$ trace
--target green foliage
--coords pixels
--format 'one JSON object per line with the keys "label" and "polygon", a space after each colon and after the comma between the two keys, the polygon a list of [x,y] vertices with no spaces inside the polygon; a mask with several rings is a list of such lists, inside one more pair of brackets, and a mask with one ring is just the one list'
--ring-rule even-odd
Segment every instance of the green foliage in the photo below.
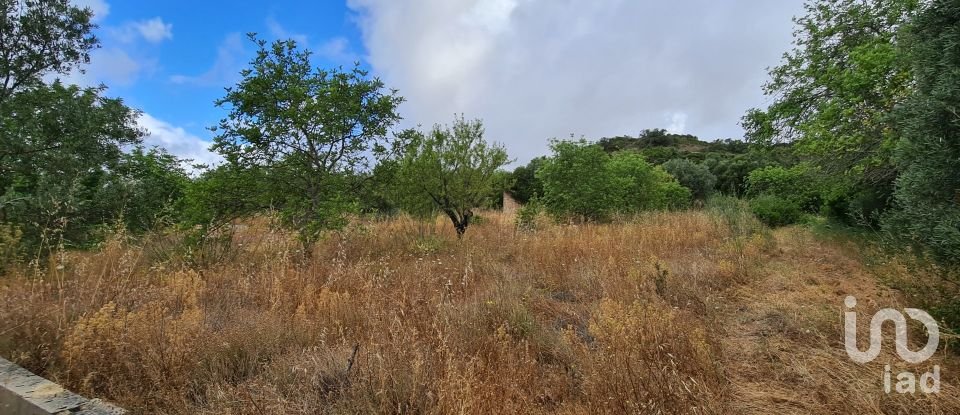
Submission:
{"label": "green foliage", "polygon": [[662,168],[676,178],[679,183],[690,190],[693,197],[699,200],[705,200],[714,190],[717,179],[705,165],[692,162],[686,159],[673,159],[663,164]]}
{"label": "green foliage", "polygon": [[703,163],[716,178],[715,189],[721,193],[736,196],[742,196],[746,193],[747,187],[747,178],[750,172],[757,169],[768,166],[768,162],[755,156],[751,153],[729,157],[707,157]]}
{"label": "green foliage", "polygon": [[92,12],[88,9],[82,9],[74,6],[67,0],[0,0],[0,85],[0,104],[19,91],[42,86],[44,76],[50,74],[64,74],[80,64],[89,63],[89,52],[99,44],[92,31],[96,26],[91,23]]}
{"label": "green foliage", "polygon": [[771,194],[764,194],[750,200],[750,208],[754,215],[761,221],[769,226],[782,226],[792,224],[798,222],[802,216],[802,212],[796,203],[792,200]]}
{"label": "green foliage", "polygon": [[4,271],[6,267],[15,262],[19,256],[20,250],[20,241],[22,234],[18,228],[11,224],[0,223],[0,274]]}
{"label": "green foliage", "polygon": [[685,207],[689,204],[691,193],[661,168],[647,163],[641,154],[633,152],[620,152],[612,155],[607,163],[606,170],[613,185],[612,190],[615,198],[613,207],[615,211],[629,213],[647,210],[674,209]]}
{"label": "green foliage", "polygon": [[512,174],[513,183],[509,190],[514,198],[520,203],[526,203],[536,197],[542,196],[543,192],[543,184],[536,176],[536,172],[543,164],[546,159],[545,157],[536,157],[530,161],[527,165],[515,168]]}
{"label": "green foliage", "polygon": [[123,198],[117,198],[122,182],[118,176],[124,165],[123,146],[140,143],[142,132],[134,125],[137,113],[118,100],[101,97],[102,89],[65,86],[58,82],[51,85],[38,85],[17,92],[0,104],[0,190],[0,222],[15,223],[23,233],[23,246],[32,251],[44,242],[63,242],[67,245],[82,246],[95,242],[99,228],[105,225],[111,226],[123,212]]}
{"label": "green foliage", "polygon": [[172,224],[180,220],[181,200],[190,181],[179,159],[156,147],[145,151],[142,147],[137,147],[128,154],[124,154],[121,162],[114,173],[116,188],[120,190],[116,196],[123,206],[121,213],[126,229],[136,234],[152,229],[161,224]]}
{"label": "green foliage", "polygon": [[[181,207],[181,219],[184,225],[193,226],[197,225],[213,230],[221,227],[233,219],[249,213],[269,208],[268,192],[260,188],[268,183],[263,169],[243,168],[229,164],[224,164],[205,171],[198,177],[192,180],[185,189]],[[261,200],[254,197],[261,196]]]}
{"label": "green foliage", "polygon": [[571,217],[586,220],[604,220],[617,209],[617,195],[607,167],[609,157],[600,146],[588,143],[584,140],[577,141],[554,141],[550,144],[554,155],[545,161],[536,174],[543,184],[544,194],[542,200],[548,213],[558,218]]}
{"label": "green foliage", "polygon": [[409,141],[405,144],[403,155],[399,162],[396,185],[398,190],[407,197],[398,201],[401,207],[413,213],[426,209],[424,203],[430,203],[449,217],[459,237],[464,234],[474,215],[473,210],[488,205],[495,190],[502,192],[504,183],[497,171],[509,162],[506,152],[501,145],[487,143],[483,137],[484,132],[481,120],[467,121],[461,116],[455,119],[451,127],[437,125],[427,134],[412,130],[403,134]]}
{"label": "green foliage", "polygon": [[820,188],[818,186],[818,179],[812,167],[804,164],[800,164],[789,168],[778,166],[771,166],[755,170],[750,173],[747,180],[748,194],[755,196],[760,195],[773,195],[785,200],[789,200],[801,210],[814,213],[819,211],[821,204]]}
{"label": "green foliage", "polygon": [[669,147],[661,146],[659,147],[651,147],[641,148],[639,151],[650,163],[659,165],[673,159],[691,155],[682,152],[674,147]]}
{"label": "green foliage", "polygon": [[705,201],[705,209],[714,217],[718,219],[731,230],[732,235],[736,239],[753,235],[762,231],[762,225],[757,218],[752,212],[748,201],[731,196],[715,194]]}
{"label": "green foliage", "polygon": [[[897,123],[902,136],[896,147],[895,162],[901,172],[896,181],[895,208],[884,220],[885,228],[901,242],[914,247],[918,253],[926,254],[938,264],[954,271],[960,264],[960,116],[958,112],[960,103],[960,46],[960,2],[936,0],[918,17],[905,37],[904,46],[907,60],[913,63],[915,78],[915,91],[897,111]],[[953,276],[960,277],[955,271]]]}
{"label": "green foliage", "polygon": [[[357,209],[357,194],[362,185],[362,173],[370,167],[371,155],[383,156],[389,144],[386,137],[388,129],[399,120],[395,107],[403,100],[392,91],[385,91],[381,80],[368,78],[366,72],[357,67],[347,71],[313,68],[310,63],[310,52],[299,48],[293,40],[277,41],[271,45],[250,35],[259,49],[249,68],[241,72],[242,80],[215,104],[230,109],[229,115],[218,124],[214,148],[238,169],[266,169],[261,176],[267,182],[255,188],[268,194],[250,194],[252,200],[270,200],[278,209],[284,223],[299,231],[302,241],[312,243],[324,229],[340,228],[345,222],[345,214]],[[241,205],[256,206],[249,202]]]}
{"label": "green foliage", "polygon": [[702,150],[710,146],[710,144],[698,140],[696,136],[685,134],[676,134],[670,133],[663,129],[645,129],[636,137],[622,136],[602,138],[596,143],[606,152],[610,153],[627,150],[636,150],[646,155],[647,150],[662,149],[670,151],[674,154],[680,149],[685,151],[696,150]]}
{"label": "green foliage", "polygon": [[515,222],[518,229],[523,230],[532,230],[536,229],[538,219],[544,211],[543,204],[535,197],[528,201],[517,210]]}
{"label": "green foliage", "polygon": [[850,174],[854,181],[889,182],[895,173],[891,161],[895,138],[889,113],[908,93],[911,84],[909,70],[898,56],[896,44],[900,27],[914,15],[919,5],[919,0],[880,0],[867,2],[856,0],[814,0],[805,5],[807,14],[796,19],[795,48],[786,54],[781,65],[770,71],[771,80],[764,86],[764,92],[775,101],[765,110],[750,110],[742,121],[749,140],[756,143],[794,142],[798,151],[818,158],[820,166],[831,175]]}
{"label": "green foliage", "polygon": [[553,154],[538,171],[538,175],[544,186],[543,202],[548,213],[558,218],[585,220],[607,220],[614,213],[631,213],[646,210],[679,208],[688,205],[691,195],[689,190],[681,185],[661,168],[647,163],[641,154],[633,151],[623,151],[608,155],[600,146],[581,140],[577,141],[556,141],[552,143]]}

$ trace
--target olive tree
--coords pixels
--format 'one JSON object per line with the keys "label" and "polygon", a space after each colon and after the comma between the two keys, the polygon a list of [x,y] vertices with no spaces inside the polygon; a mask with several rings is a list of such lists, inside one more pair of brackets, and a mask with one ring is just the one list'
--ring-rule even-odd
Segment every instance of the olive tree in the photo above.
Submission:
{"label": "olive tree", "polygon": [[448,216],[457,233],[458,238],[462,238],[474,215],[473,210],[485,205],[497,184],[497,171],[509,162],[507,153],[501,145],[488,143],[484,138],[484,129],[480,120],[467,121],[461,116],[456,118],[451,126],[435,125],[428,134],[413,130],[405,132],[407,139],[403,155],[399,162],[399,183],[409,198],[422,200],[427,199],[438,209]]}

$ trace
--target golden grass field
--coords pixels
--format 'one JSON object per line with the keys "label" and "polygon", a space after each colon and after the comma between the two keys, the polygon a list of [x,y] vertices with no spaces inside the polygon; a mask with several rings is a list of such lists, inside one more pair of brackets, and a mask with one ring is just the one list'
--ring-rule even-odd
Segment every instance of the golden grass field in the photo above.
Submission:
{"label": "golden grass field", "polygon": [[541,223],[535,231],[517,231],[512,216],[488,211],[459,243],[448,223],[422,224],[406,218],[360,220],[321,241],[311,255],[304,255],[295,239],[259,218],[237,226],[229,249],[220,261],[202,266],[184,259],[175,234],[129,240],[117,235],[96,252],[64,252],[39,265],[21,265],[0,280],[0,355],[87,396],[105,398],[136,413],[209,414],[421,413],[429,414],[592,413],[762,414],[855,413],[960,413],[960,360],[944,339],[936,356],[921,366],[941,365],[942,389],[938,395],[884,394],[880,375],[886,362],[902,368],[890,342],[879,359],[865,366],[851,362],[843,348],[843,297],[856,294],[863,314],[882,308],[910,306],[905,296],[879,283],[877,272],[905,272],[896,266],[866,267],[851,246],[818,239],[802,226],[768,231],[745,215],[687,212],[649,214],[611,224],[563,225]]}

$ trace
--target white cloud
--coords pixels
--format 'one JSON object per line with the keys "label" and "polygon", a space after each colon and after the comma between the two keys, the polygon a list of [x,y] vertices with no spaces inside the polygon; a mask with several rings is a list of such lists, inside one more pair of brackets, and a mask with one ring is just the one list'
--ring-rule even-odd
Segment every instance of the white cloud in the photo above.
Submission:
{"label": "white cloud", "polygon": [[94,86],[102,83],[111,86],[129,86],[135,83],[143,72],[156,68],[156,61],[148,59],[136,59],[132,57],[124,50],[117,48],[96,49],[90,53],[90,63],[83,66],[84,74],[76,69],[65,75],[60,77],[65,83],[83,86]]}
{"label": "white cloud", "polygon": [[238,33],[234,33],[227,36],[225,40],[218,46],[217,56],[212,67],[202,74],[196,75],[175,75],[170,77],[170,81],[176,84],[185,84],[201,86],[218,86],[225,87],[235,83],[239,78],[239,72],[243,68],[245,63],[243,60],[245,54],[245,50],[242,36]]}
{"label": "white cloud", "polygon": [[802,11],[800,0],[778,2],[693,0],[658,2],[619,0],[433,0],[411,1],[389,0],[347,0],[356,14],[373,71],[408,100],[401,109],[410,125],[450,121],[455,112],[484,119],[488,138],[502,142],[521,162],[547,151],[547,138],[585,135],[590,138],[637,133],[643,129],[668,127],[711,139],[743,136],[738,121],[746,109],[762,104],[761,84],[767,78],[765,68],[777,64],[782,53],[790,47],[793,15]]}
{"label": "white cloud", "polygon": [[681,112],[677,112],[669,115],[668,120],[668,124],[666,130],[671,133],[678,134],[683,134],[686,129],[687,118],[687,114]]}
{"label": "white cloud", "polygon": [[318,55],[332,62],[339,64],[351,64],[359,60],[358,56],[350,50],[349,40],[344,37],[336,37],[329,40],[321,45],[313,51]]}
{"label": "white cloud", "polygon": [[329,39],[321,44],[317,45],[313,45],[306,34],[290,32],[271,16],[267,18],[266,23],[268,29],[271,36],[277,39],[292,39],[297,43],[299,47],[309,49],[316,55],[337,64],[350,64],[360,59],[357,55],[350,50],[350,45],[349,40],[345,37],[340,36]]}
{"label": "white cloud", "polygon": [[166,23],[159,17],[155,17],[151,19],[138,21],[130,21],[119,27],[109,29],[110,33],[123,43],[131,43],[139,37],[151,43],[159,43],[167,39],[172,39],[173,35],[172,30],[172,24]]}
{"label": "white cloud", "polygon": [[211,143],[187,132],[182,128],[156,118],[146,113],[142,113],[138,120],[139,126],[149,132],[143,143],[148,146],[160,146],[178,157],[193,160],[193,165],[198,163],[212,165],[220,163],[222,159],[219,155],[209,150]]}
{"label": "white cloud", "polygon": [[279,39],[292,39],[303,47],[309,45],[309,40],[307,34],[297,33],[291,33],[271,16],[268,16],[266,20],[266,25],[272,37]]}
{"label": "white cloud", "polygon": [[91,20],[95,23],[101,22],[109,14],[110,6],[103,0],[72,0],[72,3],[77,6],[83,8],[89,8],[93,11],[93,16]]}

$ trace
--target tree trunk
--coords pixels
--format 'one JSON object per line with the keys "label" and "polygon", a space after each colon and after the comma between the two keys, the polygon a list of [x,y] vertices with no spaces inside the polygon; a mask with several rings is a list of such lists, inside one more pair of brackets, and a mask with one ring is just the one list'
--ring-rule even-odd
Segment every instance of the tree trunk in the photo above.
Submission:
{"label": "tree trunk", "polygon": [[455,228],[457,234],[458,240],[462,238],[465,233],[468,226],[473,215],[472,210],[467,210],[461,214],[459,214],[452,209],[444,209],[444,212],[447,214]]}

